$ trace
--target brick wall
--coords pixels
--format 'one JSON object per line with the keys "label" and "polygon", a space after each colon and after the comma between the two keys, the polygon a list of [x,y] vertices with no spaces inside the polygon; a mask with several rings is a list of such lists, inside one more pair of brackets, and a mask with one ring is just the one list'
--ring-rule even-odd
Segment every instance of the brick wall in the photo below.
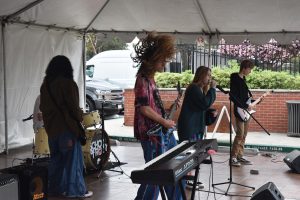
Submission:
{"label": "brick wall", "polygon": [[[258,105],[257,105],[255,110],[258,111],[253,115],[263,127],[270,132],[286,133],[288,129],[288,115],[286,101],[291,100],[300,100],[300,91],[276,90],[268,96]],[[125,102],[124,109],[125,107],[124,116],[124,124],[128,126],[133,126],[134,110],[134,94],[132,89],[126,89],[124,94]],[[161,89],[160,92],[163,101],[166,108],[169,108],[176,98],[177,96],[177,91],[170,89]],[[212,107],[216,108],[220,113],[223,106],[227,106],[226,107],[229,112],[229,103],[228,96],[220,92],[217,92],[217,98]],[[228,120],[224,112],[224,114],[220,124],[216,132],[229,132]],[[253,119],[250,124],[250,131],[264,131]],[[253,90],[252,93],[255,99],[262,95],[266,90]],[[175,122],[177,120],[180,110],[178,110],[174,117]],[[208,131],[213,131],[215,125],[211,125],[213,126],[208,127]]]}

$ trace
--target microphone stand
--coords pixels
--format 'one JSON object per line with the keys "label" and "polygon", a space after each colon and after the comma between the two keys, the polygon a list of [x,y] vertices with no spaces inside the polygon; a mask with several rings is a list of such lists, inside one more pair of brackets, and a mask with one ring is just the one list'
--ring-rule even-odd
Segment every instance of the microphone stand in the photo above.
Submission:
{"label": "microphone stand", "polygon": [[[232,178],[232,153],[231,155],[232,147],[232,110],[231,112],[232,104],[232,100],[233,100],[239,104],[241,104],[240,103],[236,97],[229,91],[226,91],[221,88],[222,87],[217,87],[219,90],[225,94],[229,94],[230,106],[230,117],[229,121],[230,131],[230,154],[229,152],[230,157],[229,161],[230,171],[230,177],[229,177],[227,182],[212,184],[212,187],[214,187],[218,185],[221,185],[228,184],[228,187],[225,193],[225,196],[235,196],[248,197],[252,197],[250,196],[240,195],[236,195],[228,194],[229,189],[231,185],[237,185],[255,190],[255,187],[249,186],[234,182]],[[269,136],[270,134],[250,113],[247,109],[244,109],[263,129]]]}

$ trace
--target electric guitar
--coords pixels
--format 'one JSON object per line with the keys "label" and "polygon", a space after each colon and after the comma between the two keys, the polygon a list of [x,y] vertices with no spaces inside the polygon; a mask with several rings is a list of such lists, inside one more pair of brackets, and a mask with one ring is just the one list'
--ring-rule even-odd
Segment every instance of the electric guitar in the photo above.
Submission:
{"label": "electric guitar", "polygon": [[[168,135],[172,133],[175,129],[175,126],[174,128],[170,128],[168,129],[162,126],[162,125],[158,123],[148,130],[146,134],[149,136],[160,136],[159,132],[160,133],[162,131],[164,135]],[[177,110],[177,105],[182,95],[183,91],[181,89],[180,84],[178,81],[177,87],[178,95],[176,99],[172,105],[170,111],[169,115],[165,118],[168,119],[173,119],[173,117],[175,113]]]}
{"label": "electric guitar", "polygon": [[[245,121],[245,122],[249,120],[251,115],[257,111],[253,110],[248,110],[248,112],[243,108],[237,107],[237,111],[242,120]],[[261,102],[262,99],[270,94],[274,92],[273,90],[265,92],[261,97],[258,98],[258,99],[251,103],[252,99],[252,97],[251,97],[247,100],[246,104],[254,106],[260,102]]]}

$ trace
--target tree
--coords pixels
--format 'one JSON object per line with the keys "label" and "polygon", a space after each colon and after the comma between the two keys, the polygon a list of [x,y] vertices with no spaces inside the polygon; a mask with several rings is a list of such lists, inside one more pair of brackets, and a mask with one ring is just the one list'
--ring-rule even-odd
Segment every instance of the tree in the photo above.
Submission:
{"label": "tree", "polygon": [[227,45],[223,38],[219,43],[217,51],[222,54],[238,60],[245,59],[249,59],[254,60],[256,65],[264,69],[265,68],[273,70],[278,70],[278,68],[283,66],[283,64],[291,63],[291,59],[292,60],[296,58],[299,58],[300,54],[300,44],[299,40],[292,41],[292,45],[280,45],[275,39],[271,39],[267,44],[259,45],[255,45],[250,42],[250,40],[244,40],[242,44],[236,45]]}
{"label": "tree", "polygon": [[103,51],[112,50],[119,50],[126,49],[127,47],[126,43],[119,38],[118,37],[114,37],[110,39],[101,38],[96,34],[92,33],[88,33],[86,39],[86,54],[87,58],[86,59],[88,60],[94,56],[95,55]]}

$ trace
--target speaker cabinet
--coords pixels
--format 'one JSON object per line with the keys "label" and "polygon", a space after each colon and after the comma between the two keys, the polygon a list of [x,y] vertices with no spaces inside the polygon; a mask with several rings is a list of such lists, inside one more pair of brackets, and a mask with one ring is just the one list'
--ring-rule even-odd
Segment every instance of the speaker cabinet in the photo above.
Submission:
{"label": "speaker cabinet", "polygon": [[48,175],[48,171],[46,166],[28,165],[18,165],[20,166],[16,166],[2,170],[6,173],[12,174],[16,174],[19,178],[19,182],[20,200],[47,200]]}
{"label": "speaker cabinet", "polygon": [[251,200],[284,200],[284,196],[283,196],[273,182],[268,182],[255,191],[252,196]]}
{"label": "speaker cabinet", "polygon": [[0,199],[18,200],[19,200],[18,179],[16,175],[8,174],[0,174]]}
{"label": "speaker cabinet", "polygon": [[286,155],[285,159],[284,157],[284,162],[289,166],[291,170],[297,173],[300,173],[300,151],[296,150],[293,151]]}

